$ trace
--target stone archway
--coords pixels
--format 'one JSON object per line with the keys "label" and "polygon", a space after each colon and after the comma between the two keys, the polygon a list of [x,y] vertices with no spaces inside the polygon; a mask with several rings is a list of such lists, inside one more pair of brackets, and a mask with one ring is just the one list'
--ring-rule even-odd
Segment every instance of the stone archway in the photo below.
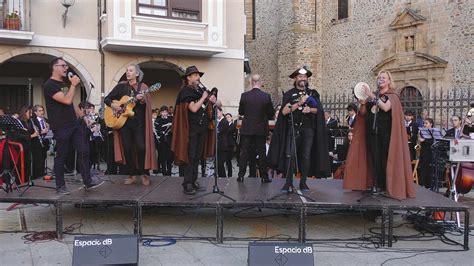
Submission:
{"label": "stone archway", "polygon": [[127,66],[134,64],[138,64],[140,65],[143,63],[152,61],[155,62],[160,62],[169,66],[170,69],[174,69],[177,73],[182,74],[184,74],[185,69],[184,64],[180,63],[179,60],[175,60],[163,57],[157,57],[152,56],[148,57],[141,57],[130,61],[125,64],[120,68],[118,69],[109,85],[109,88],[113,88],[120,80],[126,71]]}
{"label": "stone archway", "polygon": [[[91,93],[93,84],[96,84],[91,74],[84,65],[83,65],[73,56],[60,50],[52,48],[36,47],[24,47],[20,48],[16,48],[0,54],[0,64],[4,64],[15,60],[23,56],[25,57],[41,55],[53,57],[62,57],[69,65],[71,70],[78,75],[82,82],[82,93],[87,97],[90,102],[96,105],[100,104],[100,94],[96,93]],[[50,58],[47,62],[41,62],[45,64],[49,63]],[[81,96],[75,101],[80,100]],[[47,69],[47,65],[43,66]]]}
{"label": "stone archway", "polygon": [[89,72],[77,59],[70,55],[62,51],[53,48],[33,47],[23,47],[21,48],[13,49],[6,52],[0,55],[0,65],[7,61],[13,58],[21,55],[34,54],[43,54],[50,55],[56,57],[62,57],[70,66],[75,73],[80,77],[83,82],[83,85],[88,93],[91,89],[91,84],[96,84],[92,76]]}
{"label": "stone archway", "polygon": [[139,64],[144,74],[143,82],[149,86],[156,83],[161,83],[161,88],[159,92],[154,93],[151,95],[152,105],[153,108],[158,108],[164,105],[171,106],[175,104],[176,97],[182,85],[181,75],[184,74],[184,70],[182,66],[178,65],[178,61],[171,61],[161,57],[143,57],[125,64],[116,74],[112,82],[114,83],[110,88],[120,81],[126,80],[125,73],[127,67],[132,64]]}

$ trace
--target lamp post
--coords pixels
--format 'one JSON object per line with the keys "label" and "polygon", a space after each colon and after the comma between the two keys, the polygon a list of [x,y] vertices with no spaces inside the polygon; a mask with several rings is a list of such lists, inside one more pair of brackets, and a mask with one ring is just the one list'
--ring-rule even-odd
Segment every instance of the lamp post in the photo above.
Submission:
{"label": "lamp post", "polygon": [[61,0],[61,4],[66,8],[65,12],[62,14],[63,26],[64,29],[66,25],[66,23],[67,15],[69,7],[73,6],[75,2],[75,0]]}

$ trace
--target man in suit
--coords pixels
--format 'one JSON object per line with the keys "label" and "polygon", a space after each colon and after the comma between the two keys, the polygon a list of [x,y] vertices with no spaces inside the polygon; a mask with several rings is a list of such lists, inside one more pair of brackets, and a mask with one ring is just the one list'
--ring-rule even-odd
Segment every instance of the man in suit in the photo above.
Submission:
{"label": "man in suit", "polygon": [[326,122],[327,133],[328,139],[328,149],[329,151],[333,151],[335,148],[335,143],[334,130],[338,128],[338,121],[332,117],[331,113],[329,111],[325,111],[324,113],[324,117]]}
{"label": "man in suit", "polygon": [[410,152],[411,160],[415,160],[416,158],[416,152],[415,147],[417,143],[418,138],[418,134],[419,128],[418,130],[418,125],[414,119],[414,114],[412,111],[408,110],[404,112],[405,118],[405,125],[408,137],[408,143]]}
{"label": "man in suit", "polygon": [[350,103],[347,107],[348,115],[346,120],[349,128],[353,128],[354,124],[355,124],[357,111],[357,107],[354,103]]}
{"label": "man in suit", "polygon": [[228,113],[225,116],[229,126],[227,137],[228,145],[228,150],[226,156],[227,177],[232,177],[232,169],[233,169],[232,165],[232,161],[235,145],[236,147],[236,138],[237,136],[236,123],[233,121],[232,114]]}
{"label": "man in suit", "polygon": [[40,105],[35,105],[33,108],[33,116],[32,121],[35,126],[38,130],[39,136],[32,139],[32,163],[33,161],[32,179],[41,178],[45,175],[45,162],[47,155],[47,151],[49,148],[49,140],[45,139],[45,137],[49,130],[49,125],[44,115],[45,114],[44,107]]}
{"label": "man in suit", "polygon": [[258,164],[262,183],[267,183],[272,181],[268,178],[267,171],[266,152],[265,143],[268,132],[268,120],[272,118],[274,114],[274,110],[270,95],[261,90],[260,76],[258,74],[254,74],[251,78],[251,82],[252,90],[242,93],[239,105],[239,115],[243,116],[242,126],[240,130],[241,140],[241,150],[239,164],[238,182],[243,182],[248,162],[258,154]]}
{"label": "man in suit", "polygon": [[226,177],[225,162],[227,158],[227,154],[229,151],[228,138],[229,124],[227,120],[224,116],[221,107],[217,107],[217,118],[218,122],[217,131],[217,151],[218,155],[217,168],[217,172],[219,177]]}

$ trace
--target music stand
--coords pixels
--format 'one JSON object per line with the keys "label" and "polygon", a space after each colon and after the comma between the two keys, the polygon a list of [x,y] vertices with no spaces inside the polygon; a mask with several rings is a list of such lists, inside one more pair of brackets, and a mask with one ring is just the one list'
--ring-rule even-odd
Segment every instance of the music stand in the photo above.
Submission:
{"label": "music stand", "polygon": [[434,141],[437,141],[443,138],[442,134],[440,129],[436,128],[419,128],[420,136],[425,139],[434,139]]}

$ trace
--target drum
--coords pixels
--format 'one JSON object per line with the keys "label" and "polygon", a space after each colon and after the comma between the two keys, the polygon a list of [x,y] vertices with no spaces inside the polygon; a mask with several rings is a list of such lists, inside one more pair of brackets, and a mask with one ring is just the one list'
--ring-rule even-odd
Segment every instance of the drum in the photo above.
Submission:
{"label": "drum", "polygon": [[367,83],[363,82],[358,82],[354,88],[354,95],[355,95],[357,99],[362,100],[366,100],[368,97],[365,92],[363,86],[364,85],[370,88]]}

